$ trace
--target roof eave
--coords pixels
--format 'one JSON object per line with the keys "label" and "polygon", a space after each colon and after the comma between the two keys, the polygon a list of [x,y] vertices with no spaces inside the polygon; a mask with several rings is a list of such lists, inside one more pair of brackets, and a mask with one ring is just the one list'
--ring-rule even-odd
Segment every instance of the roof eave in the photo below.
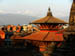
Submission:
{"label": "roof eave", "polygon": [[68,23],[28,23],[31,24],[70,24]]}

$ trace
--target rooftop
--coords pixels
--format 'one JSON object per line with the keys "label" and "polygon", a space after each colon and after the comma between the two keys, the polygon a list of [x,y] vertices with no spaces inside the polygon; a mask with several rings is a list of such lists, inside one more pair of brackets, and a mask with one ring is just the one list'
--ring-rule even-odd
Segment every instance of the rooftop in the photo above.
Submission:
{"label": "rooftop", "polygon": [[23,38],[25,39],[32,40],[45,41],[63,41],[64,39],[63,40],[63,35],[62,34],[58,34],[55,32],[44,32],[38,31],[40,32],[32,33],[32,34],[25,37]]}
{"label": "rooftop", "polygon": [[46,32],[38,31],[40,32],[36,32],[24,37],[16,36],[14,36],[10,39],[15,39],[13,38],[18,39],[23,39],[30,40],[43,41],[64,41],[63,34],[57,34],[57,31],[50,31],[52,32],[44,31]]}

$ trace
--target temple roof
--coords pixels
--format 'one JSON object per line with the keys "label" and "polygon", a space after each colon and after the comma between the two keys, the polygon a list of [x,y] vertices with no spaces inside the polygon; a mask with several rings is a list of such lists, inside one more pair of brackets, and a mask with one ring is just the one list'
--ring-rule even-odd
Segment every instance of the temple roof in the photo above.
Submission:
{"label": "temple roof", "polygon": [[32,33],[32,34],[25,37],[23,38],[28,40],[32,40],[45,41],[63,41],[64,39],[63,40],[63,35],[61,34],[56,34],[56,32],[44,32],[38,31],[40,32]]}
{"label": "temple roof", "polygon": [[37,20],[32,21],[31,24],[35,24],[44,23],[59,23],[66,24],[68,23],[63,20],[57,18],[53,16],[50,10],[50,7],[48,10],[47,16],[44,17]]}
{"label": "temple roof", "polygon": [[60,19],[54,17],[46,16],[46,17],[33,21],[32,24],[45,23],[57,23],[66,24],[68,23]]}
{"label": "temple roof", "polygon": [[24,37],[18,36],[12,36],[11,39],[21,39],[19,40],[23,39],[35,41],[35,40],[38,41],[64,41],[63,34],[57,34],[57,31],[53,31],[49,32],[45,31],[46,32],[38,31],[40,32],[33,33],[29,35]]}

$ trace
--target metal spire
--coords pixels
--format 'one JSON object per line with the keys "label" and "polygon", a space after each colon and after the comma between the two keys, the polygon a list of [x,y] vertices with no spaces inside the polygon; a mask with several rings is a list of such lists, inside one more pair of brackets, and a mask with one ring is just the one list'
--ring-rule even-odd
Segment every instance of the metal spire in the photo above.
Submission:
{"label": "metal spire", "polygon": [[51,11],[49,6],[47,16],[52,16],[52,12]]}

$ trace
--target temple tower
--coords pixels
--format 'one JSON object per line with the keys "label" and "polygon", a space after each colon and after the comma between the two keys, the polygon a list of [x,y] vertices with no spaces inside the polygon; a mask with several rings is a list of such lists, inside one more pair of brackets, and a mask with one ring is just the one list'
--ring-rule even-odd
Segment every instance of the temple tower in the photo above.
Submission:
{"label": "temple tower", "polygon": [[66,32],[72,34],[70,33],[74,33],[75,29],[75,0],[73,0],[73,1],[70,13],[69,22],[69,26],[66,30]]}
{"label": "temple tower", "polygon": [[69,25],[72,25],[70,26],[75,25],[75,0],[73,0],[73,3],[71,9],[69,21]]}
{"label": "temple tower", "polygon": [[65,29],[65,32],[64,30],[63,35],[65,40],[61,46],[60,48],[56,48],[55,51],[54,51],[52,56],[75,56],[75,44],[74,46],[75,40],[75,0],[73,0],[73,3],[71,9],[69,21],[69,27]]}

